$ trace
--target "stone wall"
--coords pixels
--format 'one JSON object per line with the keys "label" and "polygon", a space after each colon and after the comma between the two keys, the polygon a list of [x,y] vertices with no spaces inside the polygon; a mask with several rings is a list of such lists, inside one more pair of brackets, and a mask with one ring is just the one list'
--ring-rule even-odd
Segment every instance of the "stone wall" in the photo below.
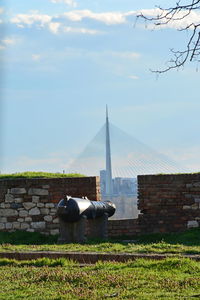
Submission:
{"label": "stone wall", "polygon": [[141,212],[138,218],[138,225],[142,233],[165,232],[174,232],[183,231],[188,228],[199,227],[200,221],[200,174],[178,174],[176,175],[150,175],[138,176],[138,205]]}
{"label": "stone wall", "polygon": [[[181,174],[179,175],[146,175],[138,176],[138,207],[140,211],[138,219],[120,220],[109,220],[108,227],[108,233],[109,237],[125,236],[131,236],[141,234],[159,232],[174,232],[183,231],[188,228],[199,227],[200,223],[200,174]],[[58,219],[55,215],[56,211],[55,207],[59,200],[68,195],[78,197],[86,196],[92,200],[100,200],[100,189],[98,177],[83,177],[81,178],[66,178],[44,179],[28,179],[0,180],[0,229],[5,231],[24,230],[32,232],[37,231],[48,234],[58,234],[59,229]]]}
{"label": "stone wall", "polygon": [[82,177],[78,178],[62,178],[40,179],[0,179],[0,230],[8,231],[21,230],[32,232],[37,231],[48,234],[58,234],[59,230],[58,218],[56,216],[56,206],[59,200],[63,198],[66,195],[78,197],[86,196],[92,200],[100,200],[100,194],[99,177]]}

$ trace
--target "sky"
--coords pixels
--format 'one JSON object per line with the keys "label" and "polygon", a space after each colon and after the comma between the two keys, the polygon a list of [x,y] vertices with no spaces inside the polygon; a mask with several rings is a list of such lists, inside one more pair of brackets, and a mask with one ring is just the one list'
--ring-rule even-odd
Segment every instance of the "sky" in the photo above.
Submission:
{"label": "sky", "polygon": [[[70,163],[79,155],[105,122],[105,108],[108,104],[110,121],[129,134],[159,152],[164,154],[193,171],[200,171],[200,141],[199,136],[200,126],[199,113],[200,109],[199,92],[199,78],[198,65],[187,63],[184,69],[171,71],[157,77],[150,69],[163,69],[170,58],[169,48],[184,49],[188,33],[176,31],[186,24],[174,23],[159,30],[140,20],[136,21],[137,14],[142,11],[147,15],[156,15],[156,5],[166,7],[176,2],[172,0],[143,0],[139,1],[125,0],[28,0],[1,0],[0,5],[0,58],[1,62],[0,105],[0,155],[0,173],[11,173],[25,171],[39,171],[60,172],[67,169]],[[197,11],[183,22],[200,21],[200,13]]]}

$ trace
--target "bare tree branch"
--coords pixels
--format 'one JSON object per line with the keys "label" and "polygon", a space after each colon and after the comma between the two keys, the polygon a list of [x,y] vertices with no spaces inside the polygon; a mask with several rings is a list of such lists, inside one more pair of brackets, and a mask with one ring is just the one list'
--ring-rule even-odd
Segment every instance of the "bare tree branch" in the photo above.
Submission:
{"label": "bare tree branch", "polygon": [[184,66],[187,61],[195,61],[200,62],[200,13],[199,16],[199,22],[196,23],[192,22],[186,25],[181,27],[182,20],[184,19],[187,21],[190,14],[194,11],[200,10],[200,0],[188,0],[188,3],[181,5],[182,0],[179,0],[174,7],[167,8],[163,8],[159,6],[157,8],[159,11],[157,15],[152,17],[145,16],[145,13],[141,13],[137,15],[137,18],[143,18],[144,20],[154,24],[155,26],[159,27],[173,25],[178,27],[177,30],[182,31],[189,31],[190,33],[188,40],[186,41],[186,45],[184,50],[176,50],[172,49],[170,50],[174,57],[168,62],[170,66],[162,70],[151,70],[152,72],[159,73],[163,73],[168,71],[172,69],[177,69]]}

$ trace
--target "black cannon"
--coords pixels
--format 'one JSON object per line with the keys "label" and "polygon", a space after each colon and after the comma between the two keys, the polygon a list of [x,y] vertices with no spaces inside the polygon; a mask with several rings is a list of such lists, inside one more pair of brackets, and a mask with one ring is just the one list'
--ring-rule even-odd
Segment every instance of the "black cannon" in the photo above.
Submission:
{"label": "black cannon", "polygon": [[[108,217],[110,217],[115,213],[116,207],[112,202],[108,201],[103,202],[101,201],[91,201],[86,198],[77,198],[66,196],[66,198],[60,200],[57,206],[57,214],[59,218],[60,228],[60,236],[58,240],[59,243],[78,242],[84,242],[86,239],[86,235],[92,238],[107,238]],[[89,233],[87,232],[89,227]]]}
{"label": "black cannon", "polygon": [[87,217],[87,219],[95,219],[99,217],[102,217],[105,213],[110,217],[114,214],[116,209],[115,205],[111,202],[109,201],[105,202],[99,201],[91,201],[86,198],[73,198],[68,196],[64,199],[60,200],[57,207],[57,215],[65,222],[76,222],[80,220],[83,215]]}

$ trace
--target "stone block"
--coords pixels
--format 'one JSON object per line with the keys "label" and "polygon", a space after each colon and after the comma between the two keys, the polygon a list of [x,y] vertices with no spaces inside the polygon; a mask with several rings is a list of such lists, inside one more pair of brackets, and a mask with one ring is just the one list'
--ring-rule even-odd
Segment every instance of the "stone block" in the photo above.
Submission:
{"label": "stone block", "polygon": [[11,194],[26,194],[26,189],[24,188],[11,188],[10,191]]}
{"label": "stone block", "polygon": [[20,229],[21,228],[23,230],[29,229],[30,227],[31,226],[27,223],[21,223]]}
{"label": "stone block", "polygon": [[18,218],[17,221],[21,223],[24,222],[24,218]]}
{"label": "stone block", "polygon": [[27,222],[31,222],[32,221],[32,217],[26,217],[25,220]]}
{"label": "stone block", "polygon": [[29,232],[32,232],[36,231],[32,228],[30,228],[25,231]]}
{"label": "stone block", "polygon": [[40,210],[36,207],[33,208],[29,210],[29,215],[39,215],[40,214]]}
{"label": "stone block", "polygon": [[55,213],[50,212],[49,214],[52,216],[55,216]]}
{"label": "stone block", "polygon": [[42,208],[40,207],[44,207],[45,204],[43,203],[37,203],[37,207]]}
{"label": "stone block", "polygon": [[41,203],[46,203],[50,200],[46,197],[45,199],[45,197],[41,197],[40,200]]}
{"label": "stone block", "polygon": [[192,198],[193,196],[193,194],[185,194],[185,198]]}
{"label": "stone block", "polygon": [[15,210],[13,209],[8,209],[10,208],[6,209],[0,209],[0,216],[6,217],[11,216],[17,216],[18,214],[19,213]]}
{"label": "stone block", "polygon": [[5,229],[5,223],[0,223],[0,230],[1,230]]}
{"label": "stone block", "polygon": [[200,198],[195,198],[194,201],[195,199],[195,203],[200,203]]}
{"label": "stone block", "polygon": [[22,203],[23,202],[23,198],[14,198],[14,202],[17,203]]}
{"label": "stone block", "polygon": [[47,208],[54,208],[55,206],[55,204],[51,203],[46,203],[45,206]]}
{"label": "stone block", "polygon": [[32,208],[36,206],[36,203],[30,202],[24,202],[23,205],[26,210],[30,210]]}
{"label": "stone block", "polygon": [[48,185],[43,185],[42,187],[43,189],[47,189],[51,187]]}
{"label": "stone block", "polygon": [[193,221],[188,221],[187,226],[189,228],[195,228],[199,227],[199,224],[197,220],[191,220]]}
{"label": "stone block", "polygon": [[187,205],[184,205],[183,208],[183,210],[187,210],[192,208],[191,207]]}
{"label": "stone block", "polygon": [[47,208],[40,208],[40,210],[41,214],[48,215],[49,213],[49,209]]}
{"label": "stone block", "polygon": [[40,199],[40,197],[38,196],[32,196],[32,202],[34,203],[38,203]]}
{"label": "stone block", "polygon": [[50,231],[51,236],[52,235],[56,235],[59,234],[59,229],[53,229],[51,230]]}
{"label": "stone block", "polygon": [[190,183],[188,184],[186,184],[186,188],[190,188],[194,185]]}
{"label": "stone block", "polygon": [[52,216],[46,215],[48,216],[44,216],[44,220],[48,222],[51,222],[52,220]]}
{"label": "stone block", "polygon": [[18,209],[22,208],[22,204],[20,203],[10,203],[10,208],[17,209]]}
{"label": "stone block", "polygon": [[19,212],[19,216],[22,217],[27,217],[28,216],[28,212],[25,210],[20,210]]}
{"label": "stone block", "polygon": [[5,197],[5,202],[14,202],[14,196],[10,194],[6,194]]}
{"label": "stone block", "polygon": [[57,209],[55,208],[51,208],[50,211],[51,213],[55,214],[57,211]]}
{"label": "stone block", "polygon": [[54,218],[56,219],[53,219],[53,223],[58,224],[59,223],[59,219],[58,218]]}
{"label": "stone block", "polygon": [[0,205],[1,208],[10,208],[10,203],[8,203],[2,202]]}
{"label": "stone block", "polygon": [[13,224],[8,222],[8,223],[5,224],[5,228],[8,229],[12,229],[13,228]]}
{"label": "stone block", "polygon": [[0,217],[0,222],[1,222],[4,223],[2,222],[7,222],[7,218],[5,217]]}
{"label": "stone block", "polygon": [[45,196],[49,194],[48,190],[44,189],[36,188],[31,188],[28,190],[28,194],[30,195]]}
{"label": "stone block", "polygon": [[196,203],[197,204],[192,204],[191,207],[194,211],[195,210],[199,209],[199,205]]}
{"label": "stone block", "polygon": [[13,222],[13,229],[20,229],[20,223],[18,222]]}
{"label": "stone block", "polygon": [[43,222],[31,222],[31,227],[34,229],[45,229],[45,224],[46,226],[45,222],[41,221]]}

